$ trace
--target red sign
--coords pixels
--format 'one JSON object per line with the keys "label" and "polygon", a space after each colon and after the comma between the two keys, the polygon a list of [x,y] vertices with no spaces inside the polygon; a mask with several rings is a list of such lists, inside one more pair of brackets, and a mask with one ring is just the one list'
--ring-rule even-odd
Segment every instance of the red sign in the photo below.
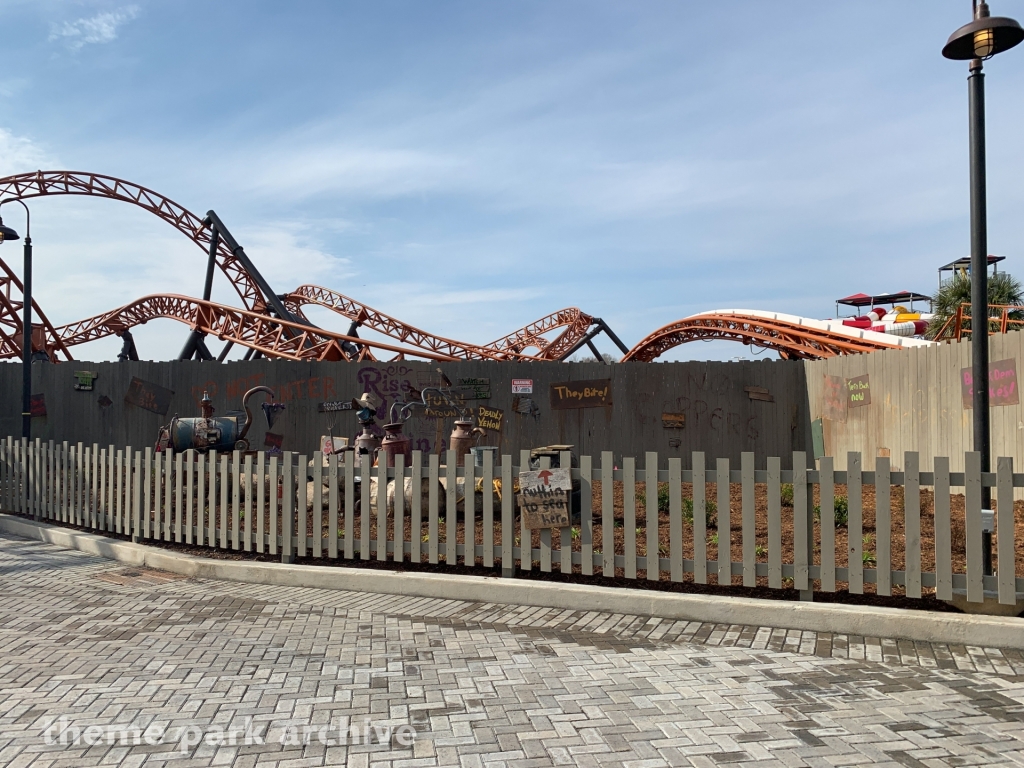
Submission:
{"label": "red sign", "polygon": [[30,411],[31,417],[45,417],[47,414],[44,394],[36,394],[31,396],[30,403]]}
{"label": "red sign", "polygon": [[[1014,358],[990,363],[989,368],[989,401],[991,406],[1018,405],[1019,401]],[[965,368],[961,370],[962,400],[964,409],[973,409],[973,368]]]}

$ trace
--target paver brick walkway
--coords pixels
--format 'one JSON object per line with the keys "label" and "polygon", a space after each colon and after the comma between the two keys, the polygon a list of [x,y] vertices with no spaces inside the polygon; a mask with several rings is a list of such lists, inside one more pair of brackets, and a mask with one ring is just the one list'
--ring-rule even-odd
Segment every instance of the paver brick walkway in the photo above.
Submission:
{"label": "paver brick walkway", "polygon": [[1024,657],[1015,652],[734,626],[720,626],[619,615],[297,588],[278,588],[194,579],[138,568],[0,534],[0,766],[364,766],[632,766],[903,766],[1024,765]]}

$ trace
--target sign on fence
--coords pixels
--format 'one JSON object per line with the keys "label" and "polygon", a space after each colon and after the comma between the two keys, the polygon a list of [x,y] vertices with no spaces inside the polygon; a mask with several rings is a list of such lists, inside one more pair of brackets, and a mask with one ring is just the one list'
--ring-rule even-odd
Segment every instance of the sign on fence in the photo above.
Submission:
{"label": "sign on fence", "polygon": [[838,376],[826,375],[824,379],[821,416],[826,419],[843,422],[846,418],[846,411],[847,403],[843,379]]}
{"label": "sign on fence", "polygon": [[174,391],[146,381],[133,377],[124,398],[124,402],[165,416],[169,408]]}
{"label": "sign on fence", "polygon": [[482,405],[477,407],[477,418],[478,426],[490,432],[496,432],[500,433],[502,429],[503,413],[502,409]]}
{"label": "sign on fence", "polygon": [[867,374],[846,380],[848,403],[850,408],[870,405],[871,401],[871,396],[869,376]]}
{"label": "sign on fence", "polygon": [[552,409],[571,409],[604,406],[612,405],[611,392],[611,379],[600,379],[552,384],[550,390],[550,400]]}
{"label": "sign on fence", "polygon": [[470,377],[463,377],[458,379],[458,385],[456,389],[457,394],[464,400],[471,400],[490,399],[491,395],[490,382],[490,378]]}
{"label": "sign on fence", "polygon": [[514,379],[512,381],[512,394],[533,394],[533,379]]}
{"label": "sign on fence", "polygon": [[[990,406],[1016,405],[1020,403],[1016,380],[1015,359],[1008,359],[989,363],[989,390]],[[964,367],[961,372],[961,384],[962,402],[965,409],[973,409],[973,369]]]}
{"label": "sign on fence", "polygon": [[572,487],[569,468],[520,472],[520,493],[518,499],[528,528],[559,528],[569,526],[570,522],[568,498]]}

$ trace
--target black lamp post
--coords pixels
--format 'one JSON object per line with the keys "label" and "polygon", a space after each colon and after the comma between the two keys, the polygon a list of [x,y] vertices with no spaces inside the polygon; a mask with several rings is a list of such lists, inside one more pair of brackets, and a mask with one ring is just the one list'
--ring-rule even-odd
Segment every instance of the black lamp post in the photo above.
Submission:
{"label": "black lamp post", "polygon": [[[973,405],[973,446],[980,454],[982,472],[990,471],[990,426],[988,370],[989,366],[989,339],[987,272],[988,268],[984,86],[983,61],[1020,43],[1024,38],[1024,31],[1016,20],[1004,17],[990,17],[987,2],[974,0],[974,21],[953,32],[941,52],[948,59],[970,61],[969,70],[970,201],[971,207],[971,286]],[[991,532],[987,525],[983,534],[984,572],[991,575]],[[984,487],[982,491],[982,505],[984,510],[992,510],[990,488]]]}
{"label": "black lamp post", "polygon": [[[23,367],[23,385],[22,436],[27,439],[31,439],[32,351],[32,243],[30,233],[30,213],[26,204],[20,200],[15,200],[26,209],[26,236],[24,242],[23,293],[23,335],[22,339]],[[21,238],[16,231],[4,225],[0,217],[0,242],[17,240]],[[1,205],[12,200],[0,201]]]}

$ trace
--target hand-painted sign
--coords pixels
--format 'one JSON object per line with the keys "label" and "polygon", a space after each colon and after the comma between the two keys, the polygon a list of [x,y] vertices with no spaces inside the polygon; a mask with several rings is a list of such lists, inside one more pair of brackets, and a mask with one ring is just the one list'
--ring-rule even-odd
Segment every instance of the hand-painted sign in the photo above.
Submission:
{"label": "hand-painted sign", "polygon": [[326,455],[330,455],[339,451],[348,445],[349,439],[345,437],[333,437],[329,435],[321,436],[320,447],[320,451]]}
{"label": "hand-painted sign", "polygon": [[871,396],[869,380],[869,376],[866,374],[845,381],[847,393],[847,400],[849,408],[865,406],[871,404]]}
{"label": "hand-painted sign", "polygon": [[540,418],[540,408],[532,398],[517,395],[513,397],[512,406],[512,410],[521,415],[533,416],[535,420]]}
{"label": "hand-painted sign", "polygon": [[[1016,378],[1015,359],[1009,359],[989,363],[989,400],[990,406],[1019,405],[1019,396]],[[964,367],[961,372],[961,380],[962,402],[965,409],[973,409],[973,369]]]}
{"label": "hand-painted sign", "polygon": [[280,452],[283,441],[283,436],[278,434],[267,432],[265,435],[264,446],[272,449],[272,451]]}
{"label": "hand-painted sign", "polygon": [[319,403],[317,407],[318,412],[325,413],[352,410],[353,405],[350,399],[345,401],[328,401]]}
{"label": "hand-painted sign", "polygon": [[460,411],[435,392],[429,392],[423,393],[427,403],[427,406],[421,409],[415,409],[414,413],[425,418],[440,419],[455,418],[459,418],[461,415]]}
{"label": "hand-painted sign", "polygon": [[571,481],[569,468],[520,472],[520,490],[518,500],[528,528],[558,528],[570,525],[568,500],[571,489]]}
{"label": "hand-painted sign", "polygon": [[533,379],[512,379],[512,394],[533,394]]}
{"label": "hand-painted sign", "polygon": [[454,391],[464,400],[473,400],[488,399],[491,397],[490,378],[464,377],[458,379],[458,385]]}
{"label": "hand-painted sign", "polygon": [[681,429],[685,428],[685,413],[673,413],[663,412],[661,416],[663,429]]}
{"label": "hand-painted sign", "polygon": [[843,379],[838,376],[826,375],[824,379],[822,394],[822,407],[821,416],[826,419],[843,422],[846,418],[847,401]]}
{"label": "hand-painted sign", "polygon": [[496,432],[500,433],[502,429],[503,414],[503,410],[487,406],[482,405],[477,407],[477,420],[478,426],[490,432]]}
{"label": "hand-painted sign", "polygon": [[38,394],[30,396],[30,417],[45,417],[47,414],[44,394]]}
{"label": "hand-painted sign", "polygon": [[602,379],[598,380],[589,380],[552,384],[550,390],[550,401],[552,409],[570,409],[605,406],[610,406],[612,402],[611,395],[611,379]]}
{"label": "hand-painted sign", "polygon": [[87,391],[92,391],[95,379],[98,378],[98,373],[90,371],[75,371],[74,374],[76,381],[74,385],[74,390]]}
{"label": "hand-painted sign", "polygon": [[133,377],[124,398],[125,402],[161,415],[165,415],[169,409],[170,403],[175,392],[155,384]]}

